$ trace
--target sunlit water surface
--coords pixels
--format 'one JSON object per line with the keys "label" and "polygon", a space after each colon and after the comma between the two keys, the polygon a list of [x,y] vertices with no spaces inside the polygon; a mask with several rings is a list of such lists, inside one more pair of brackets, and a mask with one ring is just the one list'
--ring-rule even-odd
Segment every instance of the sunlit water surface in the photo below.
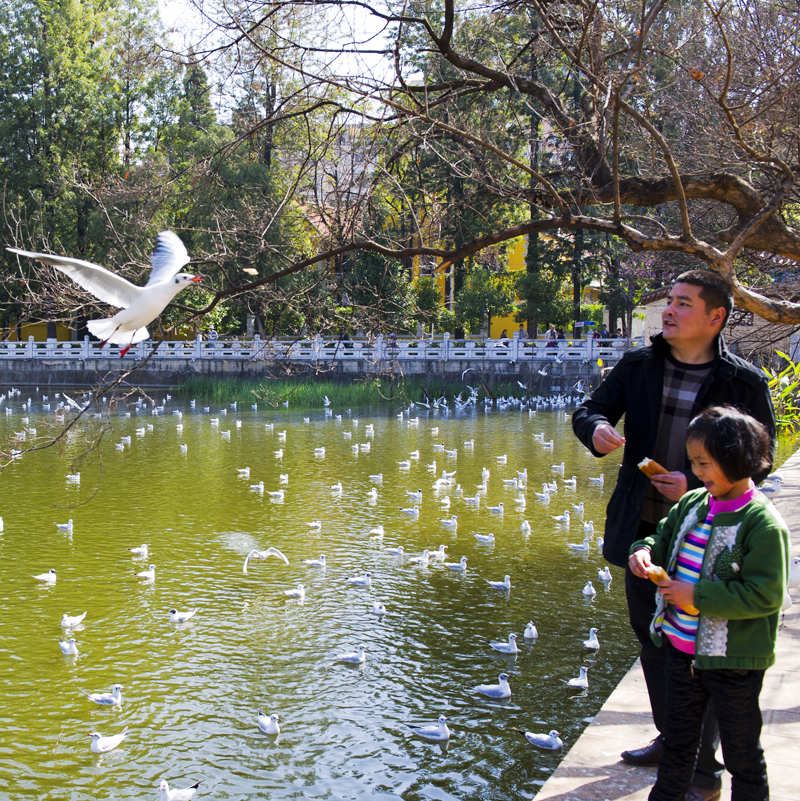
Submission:
{"label": "sunlit water surface", "polygon": [[[560,731],[568,749],[632,662],[635,652],[626,620],[621,573],[607,588],[596,577],[604,562],[594,542],[587,554],[570,550],[567,543],[583,540],[583,524],[574,513],[569,528],[552,518],[580,500],[599,530],[619,459],[596,460],[575,440],[564,412],[517,412],[421,417],[415,426],[391,413],[336,420],[314,411],[308,424],[292,412],[205,414],[171,401],[164,416],[113,417],[97,449],[80,463],[81,484],[69,484],[64,477],[87,442],[82,432],[71,432],[62,446],[27,455],[0,472],[0,511],[6,527],[0,538],[0,777],[0,797],[12,799],[153,799],[161,777],[178,787],[201,779],[199,799],[460,799],[533,797],[561,756],[532,748],[514,728]],[[465,495],[474,495],[484,465],[491,471],[487,494],[475,510],[450,490],[435,494],[427,465],[436,460],[437,472],[452,470]],[[469,557],[465,575],[437,565],[419,569],[386,551],[401,544],[409,555],[446,543],[450,561]],[[445,713],[453,733],[447,748],[412,738],[406,724],[431,722]],[[86,623],[74,633],[80,653],[77,658],[60,654],[61,615],[87,611]],[[502,670],[511,675],[512,698],[498,703],[471,693],[473,685],[494,681]],[[88,732],[116,733],[128,726],[124,745],[101,757],[90,752]],[[117,681],[125,686],[121,708],[99,708],[80,692],[106,690]],[[502,479],[528,469],[527,507],[520,512]],[[146,565],[127,549],[148,542],[157,577],[152,585],[135,577]],[[241,568],[249,550],[272,545],[287,554],[289,567],[274,558]],[[282,734],[268,738],[255,727],[258,710],[281,715]],[[486,641],[505,638],[516,631],[521,651],[516,658],[493,653]],[[276,491],[281,472],[289,475],[283,504],[249,489],[257,480]],[[365,643],[366,663],[353,669],[334,660]],[[179,627],[169,622],[167,610],[200,608],[195,620]],[[23,429],[17,405],[14,415],[0,415],[0,437]],[[547,506],[535,497],[543,481],[557,479],[560,488]],[[418,521],[400,512],[411,504],[407,489],[424,492]],[[565,682],[589,665],[589,690],[574,691]],[[600,652],[581,647],[591,625],[600,628]],[[563,461],[578,488],[567,488],[550,466]],[[376,503],[368,503],[369,475],[383,472]],[[347,577],[369,571],[372,588],[348,586]],[[303,582],[306,602],[285,599],[283,591]],[[541,635],[533,644],[522,640],[527,621],[534,620]],[[32,577],[54,567],[56,586],[46,587]],[[29,422],[42,434],[46,427],[35,400]],[[325,553],[326,571],[306,567],[302,561]],[[494,546],[479,545],[472,532],[495,533]],[[459,519],[456,534],[438,522],[452,513]],[[488,586],[510,574],[509,594]],[[370,613],[374,599],[389,609],[381,620]],[[71,538],[55,527],[70,517],[75,523]],[[555,442],[552,452],[533,438],[539,432]],[[592,600],[581,594],[587,579],[598,589]],[[368,533],[379,523],[386,529],[382,543]],[[437,442],[458,450],[455,458],[433,448]],[[501,501],[506,506],[502,518],[486,509]],[[372,450],[354,455],[352,445],[368,442]],[[122,452],[114,446],[124,434],[132,439]],[[418,449],[409,471],[397,466]],[[453,499],[449,513],[439,507],[444,494]],[[249,481],[237,477],[242,466],[252,467]],[[532,526],[530,537],[520,532],[525,518]],[[603,473],[603,489],[587,481]],[[329,488],[341,480],[341,497]]]}

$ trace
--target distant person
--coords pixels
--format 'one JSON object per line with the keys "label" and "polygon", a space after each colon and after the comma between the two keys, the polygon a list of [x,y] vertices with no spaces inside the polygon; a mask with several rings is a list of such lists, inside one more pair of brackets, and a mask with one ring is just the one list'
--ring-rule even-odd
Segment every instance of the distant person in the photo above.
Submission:
{"label": "distant person", "polygon": [[523,340],[527,339],[527,332],[525,328],[523,323],[520,323],[518,329],[515,333],[516,339]]}
{"label": "distant person", "polygon": [[557,347],[557,333],[555,327],[551,324],[545,334],[546,344],[547,347]]}
{"label": "distant person", "polygon": [[507,340],[508,336],[507,329],[504,328],[500,334],[499,340]]}
{"label": "distant person", "polygon": [[687,797],[707,706],[711,705],[716,711],[726,768],[732,776],[732,800],[763,801],[769,797],[765,758],[760,742],[762,720],[759,697],[766,668],[774,663],[777,632],[791,562],[789,533],[786,524],[765,495],[754,485],[753,476],[761,476],[771,463],[771,439],[765,427],[754,418],[731,407],[719,406],[707,409],[692,420],[687,429],[686,449],[693,474],[705,485],[686,493],[659,524],[656,533],[632,544],[628,564],[632,573],[644,580],[654,565],[663,567],[669,576],[658,583],[658,599],[650,627],[653,639],[665,652],[668,703],[665,722],[664,751],[648,801],[673,801]]}
{"label": "distant person", "polygon": [[218,338],[218,334],[213,326],[209,328],[208,333],[209,347],[214,350]]}
{"label": "distant person", "polygon": [[[684,447],[688,422],[706,407],[728,403],[752,415],[764,425],[773,441],[776,424],[766,377],[752,365],[727,351],[721,332],[734,303],[730,284],[711,270],[695,269],[680,274],[670,290],[662,318],[662,332],[654,337],[650,346],[627,351],[591,396],[572,415],[573,432],[595,456],[601,457],[624,445],[622,464],[606,512],[603,553],[608,562],[625,568],[631,542],[654,534],[658,523],[687,490],[701,485],[691,472]],[[656,765],[663,754],[666,711],[664,649],[656,647],[650,639],[650,622],[656,605],[652,583],[627,570],[624,580],[631,626],[641,646],[641,662],[658,736],[650,744],[622,752],[622,761],[637,765]],[[703,733],[689,801],[708,801],[719,796],[721,769],[714,756],[718,739],[715,718],[709,717]],[[662,464],[669,472],[648,479],[636,466],[646,456]],[[613,428],[624,415],[624,437]],[[764,478],[767,468],[755,478]]]}

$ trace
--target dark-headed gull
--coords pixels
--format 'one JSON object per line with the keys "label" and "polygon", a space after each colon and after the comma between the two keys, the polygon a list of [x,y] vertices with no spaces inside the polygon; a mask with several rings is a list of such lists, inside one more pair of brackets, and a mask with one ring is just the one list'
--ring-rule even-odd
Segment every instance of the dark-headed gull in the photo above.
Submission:
{"label": "dark-headed gull", "polygon": [[80,259],[8,248],[11,252],[41,261],[64,273],[101,301],[121,310],[112,317],[89,321],[86,326],[94,336],[106,343],[125,344],[119,355],[124,356],[131,345],[150,338],[146,326],[159,316],[168,303],[182,290],[192,284],[202,281],[202,276],[179,272],[182,267],[189,262],[189,256],[180,238],[172,231],[163,231],[157,235],[156,249],[151,257],[152,268],[147,285],[138,286],[100,266]]}
{"label": "dark-headed gull", "polygon": [[190,620],[197,614],[198,610],[197,608],[185,611],[180,611],[174,608],[169,610],[168,614],[169,618],[172,623],[181,624]]}
{"label": "dark-headed gull", "polygon": [[162,779],[159,786],[159,796],[158,801],[191,801],[197,791],[200,783],[199,781],[188,787],[177,789],[170,789],[167,779]]}

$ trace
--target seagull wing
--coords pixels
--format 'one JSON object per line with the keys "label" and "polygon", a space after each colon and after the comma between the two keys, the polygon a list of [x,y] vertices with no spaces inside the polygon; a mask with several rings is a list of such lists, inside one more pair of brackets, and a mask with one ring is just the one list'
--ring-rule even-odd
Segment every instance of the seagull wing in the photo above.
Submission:
{"label": "seagull wing", "polygon": [[288,558],[278,549],[274,547],[268,547],[263,553],[264,557],[273,556],[277,557],[287,565],[289,564]]}
{"label": "seagull wing", "polygon": [[155,250],[151,257],[152,270],[146,286],[166,281],[178,273],[183,266],[189,262],[189,256],[184,245],[178,236],[173,231],[162,231],[157,236],[157,242]]}
{"label": "seagull wing", "polygon": [[139,296],[142,289],[103,267],[87,261],[68,257],[20,250],[15,248],[6,248],[11,252],[41,261],[66,274],[80,286],[91,293],[101,301],[118,308],[126,308],[132,305]]}

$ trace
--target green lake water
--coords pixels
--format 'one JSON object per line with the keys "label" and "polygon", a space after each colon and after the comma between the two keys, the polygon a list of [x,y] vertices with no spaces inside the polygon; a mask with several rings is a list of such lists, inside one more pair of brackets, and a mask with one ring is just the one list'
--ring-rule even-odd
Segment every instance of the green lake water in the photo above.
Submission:
{"label": "green lake water", "polygon": [[[109,417],[98,445],[79,462],[80,484],[65,479],[101,421],[88,421],[71,430],[59,446],[26,455],[0,471],[0,597],[0,797],[11,799],[154,799],[162,777],[177,787],[202,780],[197,799],[472,799],[531,798],[559,761],[560,754],[535,750],[513,728],[560,732],[568,749],[635,658],[620,570],[607,588],[596,577],[604,562],[593,540],[587,554],[568,549],[585,535],[576,514],[568,527],[552,519],[581,499],[599,534],[618,463],[616,455],[597,461],[575,440],[565,412],[475,412],[461,416],[420,415],[416,424],[387,413],[326,418],[324,412],[250,411],[191,410],[185,401],[170,400],[159,417],[146,411]],[[0,438],[6,442],[24,428],[23,413],[42,438],[52,421],[34,395],[30,411],[20,409],[25,392],[0,415]],[[464,575],[435,564],[421,569],[386,551],[401,544],[410,556],[444,544],[450,561],[469,558]],[[412,738],[406,724],[431,722],[446,714],[453,734],[447,748]],[[468,496],[474,495],[484,466],[490,470],[487,494],[474,509],[451,489],[434,493],[433,479],[447,469]],[[86,621],[74,633],[80,654],[75,658],[60,654],[61,615],[87,611]],[[510,674],[512,697],[499,703],[471,693],[473,685],[495,681],[502,670]],[[118,749],[101,756],[89,752],[89,733],[116,734],[128,726],[128,737]],[[125,686],[123,706],[102,709],[80,692],[107,690],[117,681]],[[528,470],[527,507],[520,512],[503,480]],[[290,560],[253,561],[243,576],[243,559],[252,548],[278,547]],[[269,738],[255,727],[257,710],[281,715],[282,734]],[[516,631],[521,652],[514,658],[493,652],[486,643]],[[257,481],[277,491],[281,472],[289,475],[283,504],[250,490]],[[338,654],[366,645],[366,663],[355,668],[335,662]],[[535,499],[543,481],[556,479],[560,487],[548,505]],[[575,692],[565,683],[588,665],[589,690]],[[423,496],[418,521],[401,512],[418,488]],[[192,622],[174,626],[166,612],[199,608]],[[591,625],[600,628],[598,653],[581,647]],[[563,462],[577,489],[567,488],[550,466]],[[370,571],[372,587],[349,587],[347,577]],[[307,591],[303,604],[282,594],[302,581]],[[537,642],[522,641],[523,628],[532,619],[540,631]],[[384,473],[376,502],[367,500],[375,473]],[[329,564],[324,572],[302,563],[322,553]],[[157,568],[153,584],[135,577],[150,562]],[[32,577],[53,568],[58,575],[53,587]],[[146,542],[151,558],[136,559],[128,548]],[[494,546],[479,545],[472,533],[495,533]],[[455,534],[438,521],[453,514],[459,519]],[[510,593],[488,586],[510,574]],[[376,599],[389,610],[381,620],[370,612]],[[539,431],[555,442],[551,452],[533,437]],[[587,579],[598,589],[592,600],[581,594]],[[379,524],[386,530],[381,543],[368,533]],[[73,518],[72,537],[55,526]],[[486,509],[501,502],[506,506],[502,518]],[[397,464],[419,450],[407,472]],[[459,452],[453,457],[433,448],[440,443]],[[372,449],[353,454],[353,445],[370,442]],[[450,496],[451,510],[443,511],[438,498]],[[604,473],[604,488],[587,482]],[[131,436],[131,444],[118,451],[121,436]],[[524,519],[532,525],[529,537],[519,529]],[[236,472],[249,465],[249,481]],[[341,496],[329,489],[340,480]]]}

